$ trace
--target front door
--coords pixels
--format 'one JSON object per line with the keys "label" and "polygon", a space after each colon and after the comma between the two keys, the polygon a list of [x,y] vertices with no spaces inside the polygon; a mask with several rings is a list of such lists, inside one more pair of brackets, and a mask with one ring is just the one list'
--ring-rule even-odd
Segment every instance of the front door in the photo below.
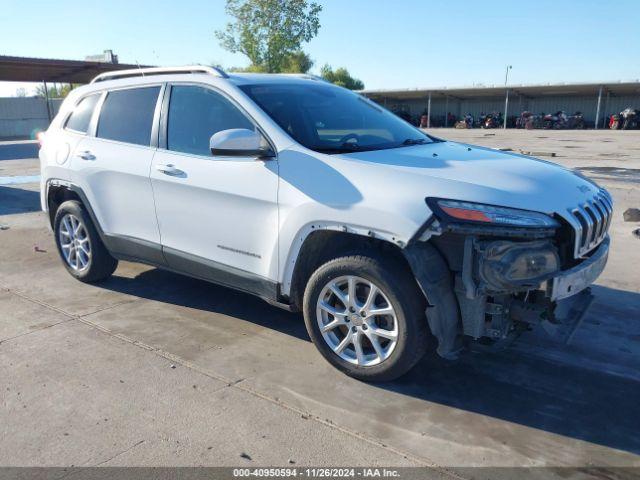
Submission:
{"label": "front door", "polygon": [[234,128],[256,129],[255,125],[235,104],[222,94],[206,86],[175,84],[168,91],[168,108],[162,108],[166,116],[161,134],[161,147],[154,156],[151,171],[151,178],[164,254],[168,264],[175,269],[254,292],[263,281],[274,285],[277,277],[277,250],[278,210],[277,206],[278,160],[259,160],[254,157],[213,157],[209,147],[210,136],[219,131]]}

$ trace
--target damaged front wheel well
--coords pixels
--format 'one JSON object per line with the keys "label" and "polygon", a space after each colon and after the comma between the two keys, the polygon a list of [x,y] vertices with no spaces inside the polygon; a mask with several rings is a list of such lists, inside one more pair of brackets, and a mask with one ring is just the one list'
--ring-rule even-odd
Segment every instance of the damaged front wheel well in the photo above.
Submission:
{"label": "damaged front wheel well", "polygon": [[407,260],[403,255],[401,248],[390,242],[379,239],[351,233],[331,230],[316,230],[307,237],[298,254],[292,276],[290,295],[290,302],[294,310],[298,311],[301,309],[304,292],[307,282],[315,270],[325,263],[335,258],[354,254],[381,253],[402,265],[410,273],[411,269]]}
{"label": "damaged front wheel well", "polygon": [[437,353],[444,358],[456,358],[460,346],[458,342],[459,336],[460,316],[459,305],[456,298],[454,288],[454,277],[445,259],[439,251],[428,242],[418,242],[407,247],[402,251],[427,301],[426,317],[432,333],[438,340]]}

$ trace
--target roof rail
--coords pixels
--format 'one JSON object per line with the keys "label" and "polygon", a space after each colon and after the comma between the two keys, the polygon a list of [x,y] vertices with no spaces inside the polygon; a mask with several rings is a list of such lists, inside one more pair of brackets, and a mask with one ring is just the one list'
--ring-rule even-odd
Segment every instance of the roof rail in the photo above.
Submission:
{"label": "roof rail", "polygon": [[97,75],[91,82],[91,83],[122,78],[150,75],[156,75],[186,73],[204,73],[216,76],[222,78],[228,78],[228,75],[221,69],[217,67],[195,65],[193,66],[169,67],[158,67],[131,69],[107,72]]}
{"label": "roof rail", "polygon": [[292,77],[300,78],[319,81],[331,83],[324,78],[320,76],[312,74],[306,73],[284,73],[279,75],[286,75]]}

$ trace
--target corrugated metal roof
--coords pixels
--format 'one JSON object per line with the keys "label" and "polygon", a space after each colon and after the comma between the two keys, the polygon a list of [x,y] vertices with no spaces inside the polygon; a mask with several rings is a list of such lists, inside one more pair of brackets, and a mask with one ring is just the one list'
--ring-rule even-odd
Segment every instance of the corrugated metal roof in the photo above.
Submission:
{"label": "corrugated metal roof", "polygon": [[640,80],[631,80],[627,81],[616,81],[593,83],[569,83],[517,85],[499,86],[475,86],[424,88],[387,89],[365,90],[360,92],[372,98],[396,98],[400,99],[423,98],[431,93],[432,97],[449,97],[461,99],[466,98],[491,97],[502,96],[507,88],[512,92],[527,97],[538,97],[548,95],[597,95],[601,86],[604,94],[608,93],[612,95],[640,95]]}
{"label": "corrugated metal roof", "polygon": [[4,56],[0,55],[0,81],[47,82],[72,83],[87,83],[98,74],[115,70],[139,68],[139,65],[120,64],[74,60],[50,59],[24,57]]}

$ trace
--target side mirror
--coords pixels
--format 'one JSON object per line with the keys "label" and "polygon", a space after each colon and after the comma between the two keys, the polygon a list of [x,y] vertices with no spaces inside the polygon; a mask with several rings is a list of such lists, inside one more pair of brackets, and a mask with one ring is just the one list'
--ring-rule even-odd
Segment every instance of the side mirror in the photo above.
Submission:
{"label": "side mirror", "polygon": [[218,132],[211,136],[210,141],[210,147],[212,155],[217,156],[227,156],[258,157],[263,158],[276,156],[275,154],[264,139],[261,134],[255,131],[247,129],[229,129]]}

